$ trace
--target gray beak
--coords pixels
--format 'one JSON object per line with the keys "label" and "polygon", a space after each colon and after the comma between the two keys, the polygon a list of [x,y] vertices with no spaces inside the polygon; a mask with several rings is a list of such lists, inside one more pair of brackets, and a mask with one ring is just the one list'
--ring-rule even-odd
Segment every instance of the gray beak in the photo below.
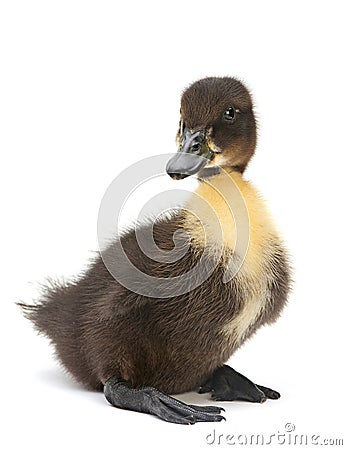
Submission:
{"label": "gray beak", "polygon": [[183,133],[180,150],[168,161],[166,168],[167,173],[174,179],[182,179],[191,175],[198,173],[207,163],[213,159],[214,153],[211,151],[206,142],[204,130],[200,131],[192,132],[185,128]]}

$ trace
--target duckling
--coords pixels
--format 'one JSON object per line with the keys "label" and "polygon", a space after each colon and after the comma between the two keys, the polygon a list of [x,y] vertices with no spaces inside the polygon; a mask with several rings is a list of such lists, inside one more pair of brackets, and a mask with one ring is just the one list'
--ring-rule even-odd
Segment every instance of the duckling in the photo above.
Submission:
{"label": "duckling", "polygon": [[[180,122],[177,135],[178,151],[167,163],[166,172],[176,181],[195,174],[199,184],[183,208],[159,217],[152,223],[141,224],[139,230],[129,229],[122,234],[94,259],[88,269],[77,280],[66,283],[53,283],[46,288],[42,298],[33,305],[20,304],[26,317],[32,321],[38,331],[48,337],[54,345],[57,357],[74,378],[89,389],[102,390],[108,402],[115,407],[154,415],[168,422],[183,424],[224,420],[221,407],[188,405],[171,396],[191,390],[211,394],[213,400],[261,402],[281,397],[277,391],[254,383],[224,363],[261,326],[276,321],[286,303],[291,279],[287,253],[258,191],[242,176],[256,148],[256,124],[250,92],[238,79],[227,77],[208,77],[193,83],[182,93]],[[120,280],[128,274],[120,256],[121,248],[134,266],[143,273],[163,281],[162,288],[148,283],[146,295],[130,290]],[[149,232],[160,251],[169,252],[178,248],[184,250],[182,258],[165,260],[147,255],[141,250],[137,238],[138,230],[145,236]],[[114,265],[120,278],[116,279],[108,268]],[[193,269],[197,269],[193,277],[185,276]]]}

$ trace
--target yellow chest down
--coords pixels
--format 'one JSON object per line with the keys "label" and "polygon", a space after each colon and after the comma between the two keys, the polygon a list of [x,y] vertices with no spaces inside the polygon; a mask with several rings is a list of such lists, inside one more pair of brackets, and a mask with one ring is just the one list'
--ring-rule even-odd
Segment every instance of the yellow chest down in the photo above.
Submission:
{"label": "yellow chest down", "polygon": [[222,332],[237,342],[242,340],[249,327],[252,326],[270,300],[269,286],[276,277],[276,269],[272,262],[272,256],[280,244],[274,224],[263,200],[254,187],[237,172],[222,171],[222,173],[210,179],[202,181],[185,206],[188,212],[185,221],[184,226],[189,233],[192,244],[201,247],[208,246],[213,249],[223,248],[223,253],[230,255],[230,259],[225,259],[226,273],[226,281],[228,281],[228,271],[233,270],[234,283],[242,293],[243,303],[239,311],[232,320],[224,326]]}

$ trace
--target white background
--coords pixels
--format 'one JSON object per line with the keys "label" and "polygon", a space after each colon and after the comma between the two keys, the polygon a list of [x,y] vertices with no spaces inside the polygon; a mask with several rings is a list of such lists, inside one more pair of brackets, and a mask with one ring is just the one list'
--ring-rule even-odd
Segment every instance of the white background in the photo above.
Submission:
{"label": "white background", "polygon": [[[51,1],[10,1],[0,2],[0,52],[1,235],[2,278],[1,289],[1,372],[2,448],[52,449],[89,448],[183,447],[188,448],[229,447],[222,437],[221,444],[208,446],[205,437],[215,429],[218,434],[283,433],[286,422],[294,423],[298,432],[334,438],[344,437],[346,394],[345,380],[346,254],[346,79],[346,14],[343,1],[177,1],[173,2]],[[97,211],[104,191],[115,176],[128,165],[150,155],[175,151],[175,136],[179,115],[179,95],[187,84],[206,75],[235,75],[244,80],[253,92],[259,123],[258,151],[246,174],[264,194],[282,231],[293,258],[295,285],[287,309],[276,325],[262,329],[230,361],[233,367],[257,382],[276,388],[283,394],[281,400],[258,405],[243,403],[225,403],[227,421],[220,424],[198,424],[191,427],[168,424],[151,417],[109,407],[101,394],[87,392],[74,384],[57,366],[46,340],[38,338],[14,305],[15,300],[32,301],[45,277],[68,277],[79,272],[97,247],[96,232]],[[187,394],[178,397],[193,403],[209,404],[208,395]],[[172,188],[173,180],[163,180],[162,189]]]}

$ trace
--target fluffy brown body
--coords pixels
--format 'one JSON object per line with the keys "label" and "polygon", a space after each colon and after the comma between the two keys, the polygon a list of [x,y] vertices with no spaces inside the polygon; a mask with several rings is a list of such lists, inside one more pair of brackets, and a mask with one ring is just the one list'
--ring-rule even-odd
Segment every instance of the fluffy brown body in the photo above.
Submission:
{"label": "fluffy brown body", "polygon": [[[116,375],[128,380],[134,387],[152,386],[173,394],[195,389],[205,381],[215,370],[228,360],[235,350],[261,326],[276,321],[285,303],[289,288],[290,278],[286,253],[263,203],[255,189],[243,178],[242,173],[254,150],[256,133],[246,127],[242,132],[235,151],[236,161],[234,165],[223,155],[227,171],[243,197],[249,211],[250,229],[248,250],[240,270],[229,282],[225,283],[223,277],[231,259],[240,256],[234,253],[235,231],[229,207],[215,192],[209,183],[224,183],[223,174],[216,171],[207,180],[200,180],[199,193],[214,209],[221,223],[224,238],[213,237],[213,230],[209,230],[210,212],[201,209],[199,218],[203,226],[202,231],[193,217],[183,210],[157,220],[154,227],[154,237],[158,247],[167,251],[173,248],[172,234],[179,228],[188,232],[181,243],[187,247],[187,253],[175,263],[158,262],[145,256],[138,246],[134,230],[127,231],[108,249],[113,259],[121,243],[130,260],[143,272],[156,277],[170,278],[187,272],[198,262],[205,247],[204,232],[210,233],[212,243],[207,250],[210,255],[203,270],[208,270],[210,264],[215,267],[212,273],[202,284],[185,294],[165,298],[147,297],[132,292],[116,281],[109,272],[100,256],[96,257],[86,272],[76,281],[48,286],[40,302],[32,306],[22,305],[26,315],[35,325],[38,331],[47,336],[54,345],[58,359],[77,381],[92,389],[101,389],[106,380]],[[247,115],[250,100],[236,82],[234,97],[240,96],[239,108]],[[242,158],[240,144],[248,137],[249,147]],[[191,96],[185,106],[183,97],[183,109],[193,109]],[[215,248],[222,248],[222,257],[216,261]],[[199,117],[200,122],[205,121],[202,112]],[[215,145],[222,146],[221,138]],[[143,231],[150,225],[143,225]]]}
{"label": "fluffy brown body", "polygon": [[[55,346],[57,356],[67,370],[80,382],[92,389],[101,389],[104,381],[117,373],[135,386],[154,386],[168,393],[178,393],[197,388],[218,367],[228,360],[234,351],[260,326],[275,321],[285,303],[288,290],[288,271],[285,254],[280,242],[272,230],[270,234],[264,233],[254,250],[258,255],[247,255],[243,267],[252,256],[257,257],[262,270],[242,267],[239,273],[228,283],[223,283],[226,255],[231,256],[231,251],[226,246],[223,257],[207,280],[189,293],[175,297],[159,299],[141,296],[127,290],[112,277],[99,256],[89,269],[78,281],[65,285],[56,285],[48,288],[42,301],[35,306],[26,307],[27,314],[39,331],[49,337]],[[129,231],[121,239],[123,247],[131,260],[143,272],[159,277],[171,277],[185,273],[200,260],[203,247],[189,241],[189,250],[181,260],[174,264],[161,263],[148,259],[139,249],[134,231]],[[156,242],[163,249],[170,250],[173,246],[172,235],[179,228],[187,228],[187,217],[181,213],[158,221],[154,229]],[[244,324],[240,331],[237,326],[239,318]],[[211,251],[211,264],[216,265]],[[262,297],[254,297],[256,292],[261,292]],[[250,310],[242,320],[246,307]]]}

